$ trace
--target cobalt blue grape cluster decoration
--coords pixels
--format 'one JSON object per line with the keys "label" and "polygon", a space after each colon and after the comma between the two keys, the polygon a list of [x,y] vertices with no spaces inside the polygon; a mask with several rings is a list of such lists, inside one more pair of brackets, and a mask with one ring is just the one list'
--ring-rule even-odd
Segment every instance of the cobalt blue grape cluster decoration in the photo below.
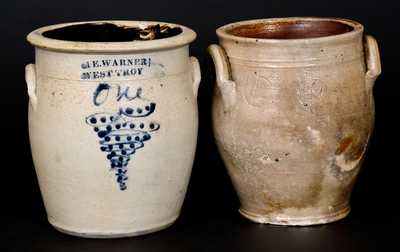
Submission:
{"label": "cobalt blue grape cluster decoration", "polygon": [[120,190],[126,190],[127,188],[126,182],[128,178],[127,173],[127,166],[131,157],[136,151],[144,146],[144,142],[149,141],[151,137],[150,133],[159,129],[160,125],[155,122],[146,123],[138,121],[138,118],[146,117],[155,111],[156,104],[152,102],[146,102],[144,106],[134,108],[132,107],[120,108],[117,113],[96,113],[91,115],[86,118],[86,123],[92,126],[99,139],[100,146],[100,150],[104,152],[111,165],[111,170],[114,171],[119,185]]}

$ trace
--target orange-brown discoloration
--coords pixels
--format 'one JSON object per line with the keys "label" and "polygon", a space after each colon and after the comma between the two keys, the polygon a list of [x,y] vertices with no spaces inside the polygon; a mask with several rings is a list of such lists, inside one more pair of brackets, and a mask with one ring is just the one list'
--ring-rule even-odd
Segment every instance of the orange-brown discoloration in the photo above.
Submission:
{"label": "orange-brown discoloration", "polygon": [[[344,155],[345,159],[349,161],[359,160],[363,155],[365,151],[367,143],[369,137],[368,134],[369,130],[361,129],[358,132],[342,139],[339,143],[335,153],[335,155],[339,156],[340,155]],[[365,123],[363,125],[353,124],[354,129],[355,128],[359,128],[364,127]]]}
{"label": "orange-brown discoloration", "polygon": [[336,150],[335,154],[338,155],[339,155],[345,152],[348,148],[353,142],[353,138],[351,137],[348,137],[344,138],[344,139],[340,141],[338,148]]}

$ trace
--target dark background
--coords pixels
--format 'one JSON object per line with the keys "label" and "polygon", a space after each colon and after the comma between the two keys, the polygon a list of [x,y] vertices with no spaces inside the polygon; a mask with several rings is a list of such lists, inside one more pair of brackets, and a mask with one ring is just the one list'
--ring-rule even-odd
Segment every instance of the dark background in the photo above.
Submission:
{"label": "dark background", "polygon": [[[394,1],[343,1],[291,1],[287,0],[271,1],[223,1],[219,0],[183,1],[152,0],[142,1],[104,1],[46,0],[26,1],[3,1],[0,5],[1,15],[0,30],[1,38],[0,71],[1,143],[0,224],[1,236],[0,251],[289,251],[293,250],[308,251],[368,251],[396,249],[399,220],[398,193],[399,176],[398,156],[398,118],[399,86],[397,79],[400,46],[397,38],[399,22],[397,18],[400,9]],[[77,238],[59,233],[48,225],[31,158],[28,136],[27,119],[28,101],[24,79],[24,65],[34,62],[34,50],[25,40],[26,34],[39,27],[57,23],[98,19],[158,20],[183,24],[195,30],[199,36],[191,47],[191,54],[199,58],[202,64],[203,78],[199,92],[199,103],[200,119],[198,147],[191,180],[181,216],[175,225],[163,231],[142,237],[113,240],[97,240]],[[206,49],[209,44],[216,42],[215,29],[221,25],[240,20],[286,16],[331,16],[353,19],[365,25],[366,31],[377,38],[380,48],[383,72],[375,85],[376,111],[376,123],[368,154],[353,193],[351,214],[344,220],[332,224],[312,227],[283,227],[251,223],[237,214],[238,201],[214,143],[210,122],[212,80],[206,66]]]}

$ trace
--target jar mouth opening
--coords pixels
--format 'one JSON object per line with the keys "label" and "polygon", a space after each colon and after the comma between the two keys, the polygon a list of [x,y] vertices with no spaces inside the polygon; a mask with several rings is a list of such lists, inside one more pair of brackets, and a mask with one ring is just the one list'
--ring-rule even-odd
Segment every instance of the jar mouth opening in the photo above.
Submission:
{"label": "jar mouth opening", "polygon": [[182,28],[165,24],[154,24],[141,27],[134,25],[130,25],[116,24],[108,22],[99,22],[97,23],[86,23],[69,25],[48,30],[42,33],[43,36],[47,38],[67,41],[82,42],[118,42],[141,41],[161,39],[176,36],[182,33]]}
{"label": "jar mouth opening", "polygon": [[288,20],[286,21],[262,22],[254,24],[243,24],[228,30],[227,33],[235,36],[251,38],[270,39],[302,39],[323,37],[337,35],[349,32],[354,30],[354,27],[341,22],[329,20]]}
{"label": "jar mouth opening", "polygon": [[230,24],[221,27],[217,30],[217,34],[222,37],[238,40],[258,42],[289,41],[316,40],[323,40],[330,39],[334,37],[347,37],[363,31],[363,26],[355,21],[337,18],[303,17],[291,17],[287,18],[278,18],[251,20],[243,21]]}

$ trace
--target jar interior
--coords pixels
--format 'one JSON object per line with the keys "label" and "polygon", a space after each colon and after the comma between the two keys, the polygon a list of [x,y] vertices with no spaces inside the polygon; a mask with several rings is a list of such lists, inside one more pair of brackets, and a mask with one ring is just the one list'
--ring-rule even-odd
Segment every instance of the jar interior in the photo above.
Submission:
{"label": "jar interior", "polygon": [[322,37],[343,34],[354,30],[354,27],[338,21],[318,20],[296,20],[294,21],[280,21],[264,22],[252,24],[244,24],[227,30],[227,33],[233,35],[241,37],[265,39],[301,39]]}
{"label": "jar interior", "polygon": [[125,42],[139,40],[151,40],[167,38],[178,35],[183,32],[180,27],[173,27],[166,25],[162,25],[158,24],[154,25],[150,25],[144,28],[118,25],[111,23],[82,23],[84,24],[71,25],[43,32],[42,36],[53,39],[80,42]]}

